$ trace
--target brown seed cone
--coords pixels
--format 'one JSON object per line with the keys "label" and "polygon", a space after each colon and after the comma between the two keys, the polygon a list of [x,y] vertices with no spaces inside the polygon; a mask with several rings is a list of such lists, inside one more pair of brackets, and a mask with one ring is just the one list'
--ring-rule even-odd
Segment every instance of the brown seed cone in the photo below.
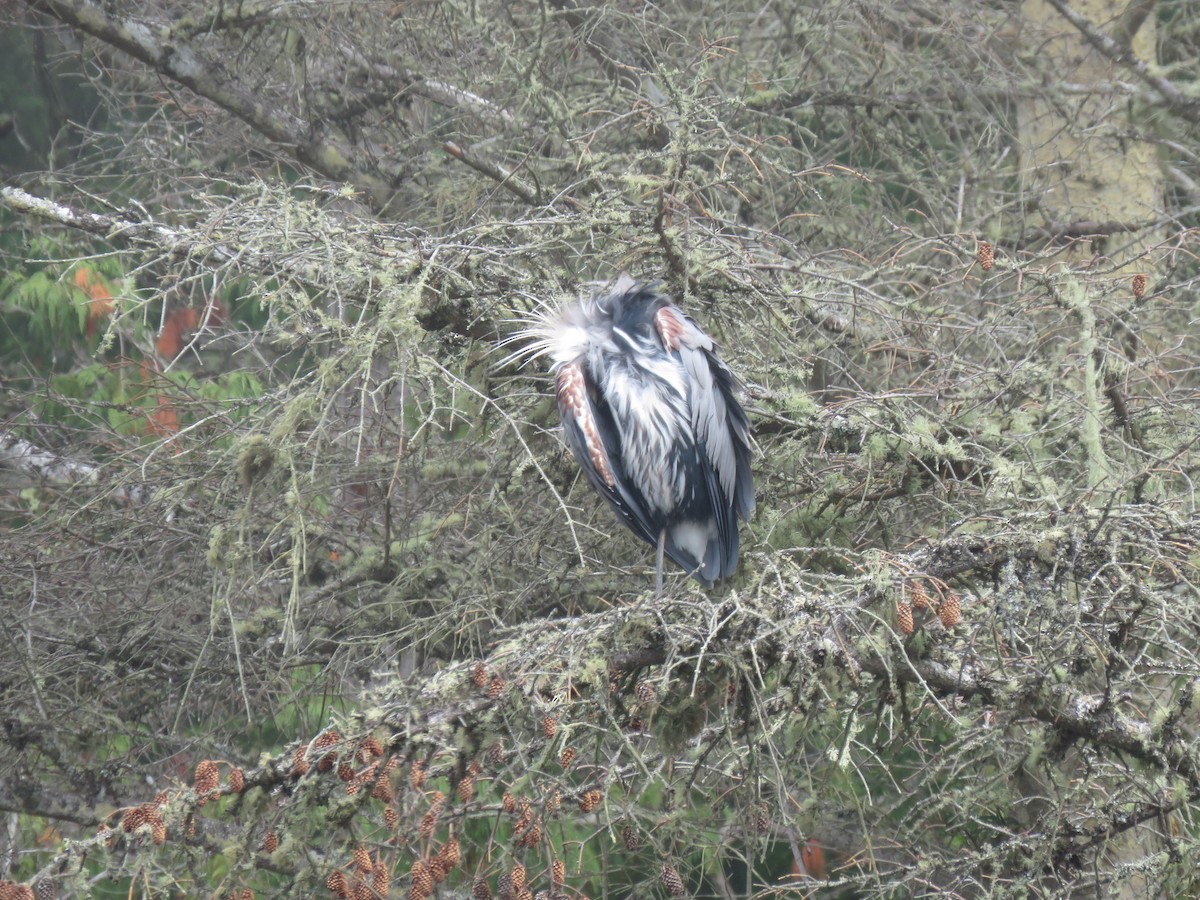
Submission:
{"label": "brown seed cone", "polygon": [[505,873],[499,876],[497,883],[497,891],[499,896],[499,900],[513,900],[515,894],[512,882],[511,874]]}
{"label": "brown seed cone", "polygon": [[435,790],[429,796],[431,810],[439,814],[445,804],[445,795],[443,792]]}
{"label": "brown seed cone", "polygon": [[485,762],[490,766],[497,767],[503,764],[505,753],[505,745],[503,740],[498,740],[490,746],[485,756]]}
{"label": "brown seed cone", "polygon": [[585,792],[582,796],[579,802],[579,807],[582,812],[589,813],[596,809],[601,803],[603,796],[600,790],[596,789],[592,789]]}
{"label": "brown seed cone", "polygon": [[576,758],[576,752],[572,747],[567,747],[562,750],[559,760],[560,765],[564,770],[569,768]]}
{"label": "brown seed cone", "polygon": [[929,599],[927,591],[923,583],[913,581],[909,586],[909,602],[914,610],[919,610],[929,608]]}
{"label": "brown seed cone", "polygon": [[546,799],[546,809],[548,813],[553,814],[557,812],[561,806],[561,800],[562,794],[561,789],[555,788]]}
{"label": "brown seed cone", "polygon": [[912,634],[914,630],[914,619],[912,607],[906,602],[901,601],[896,603],[896,616],[897,628],[901,634],[908,635]]}
{"label": "brown seed cone", "polygon": [[534,847],[540,843],[543,834],[541,818],[533,822],[523,834],[519,842],[521,846],[528,847]]}
{"label": "brown seed cone", "polygon": [[386,806],[383,812],[383,818],[385,825],[390,832],[395,832],[398,824],[399,814],[393,806]]}
{"label": "brown seed cone", "polygon": [[1132,292],[1135,299],[1139,300],[1143,298],[1145,294],[1148,280],[1146,275],[1142,273],[1138,273],[1133,276],[1132,283]]}
{"label": "brown seed cone", "polygon": [[487,690],[487,697],[490,699],[497,699],[503,693],[505,686],[505,680],[498,675],[494,675],[489,682]]}
{"label": "brown seed cone", "polygon": [[660,872],[660,877],[670,896],[684,896],[686,893],[685,886],[679,873],[675,866],[669,863],[663,863]]}
{"label": "brown seed cone", "polygon": [[514,813],[517,807],[516,800],[510,792],[506,791],[503,796],[501,805],[504,812],[510,814]]}
{"label": "brown seed cone", "polygon": [[634,828],[630,825],[625,825],[621,831],[621,835],[622,843],[627,851],[634,852],[640,849],[640,838]]}
{"label": "brown seed cone", "polygon": [[371,797],[375,799],[379,799],[386,803],[391,803],[393,799],[393,794],[389,779],[385,773],[381,773],[376,780],[371,793]]}
{"label": "brown seed cone", "polygon": [[542,720],[542,732],[544,737],[548,739],[553,738],[557,731],[557,721],[553,716],[546,714]]}
{"label": "brown seed cone", "polygon": [[428,773],[427,765],[424,761],[418,760],[414,760],[412,764],[409,776],[409,782],[412,788],[419,790],[423,787],[426,781]]}
{"label": "brown seed cone", "polygon": [[230,790],[236,793],[241,793],[245,787],[245,778],[243,770],[236,767],[230,770],[228,779]]}
{"label": "brown seed cone", "polygon": [[360,877],[373,871],[373,864],[368,850],[364,846],[360,846],[354,851],[353,858],[353,865],[356,872]]}
{"label": "brown seed cone", "polygon": [[340,780],[344,782],[352,782],[355,776],[354,768],[347,762],[340,762],[337,767],[337,774]]}
{"label": "brown seed cone", "polygon": [[471,677],[472,684],[478,689],[482,689],[488,684],[487,669],[485,663],[481,661],[476,663],[472,670]]}
{"label": "brown seed cone", "polygon": [[56,889],[53,881],[46,879],[42,879],[37,882],[34,891],[35,900],[55,900],[56,896]]}
{"label": "brown seed cone", "polygon": [[477,877],[474,882],[471,895],[474,900],[493,900],[493,895],[490,887],[487,881],[482,877]]}
{"label": "brown seed cone", "polygon": [[335,730],[329,730],[318,736],[314,743],[315,749],[323,749],[339,743],[341,739],[340,733]]}
{"label": "brown seed cone", "polygon": [[565,863],[560,859],[554,859],[551,868],[551,880],[553,885],[557,886],[561,886],[565,883],[566,869]]}
{"label": "brown seed cone", "polygon": [[317,763],[317,771],[320,773],[327,773],[333,769],[336,762],[336,754],[331,752],[321,756]]}
{"label": "brown seed cone", "polygon": [[654,686],[650,683],[644,680],[638,682],[635,690],[637,698],[642,704],[647,705],[653,703],[656,698],[656,692]]}
{"label": "brown seed cone", "polygon": [[359,781],[355,779],[345,783],[345,789],[348,796],[354,796],[359,792],[361,785]]}
{"label": "brown seed cone", "polygon": [[156,795],[152,806],[161,807],[167,805],[169,798],[169,792],[165,790],[160,790]]}
{"label": "brown seed cone", "polygon": [[300,777],[306,774],[309,770],[309,763],[306,757],[307,747],[301,744],[294,752],[291,775],[295,777]]}
{"label": "brown seed cone", "polygon": [[151,822],[151,834],[153,843],[160,846],[165,843],[167,836],[167,827],[161,816],[154,818]]}
{"label": "brown seed cone", "polygon": [[427,840],[432,837],[435,830],[438,814],[436,810],[430,810],[423,815],[420,822],[418,832],[421,838]]}
{"label": "brown seed cone", "polygon": [[419,859],[413,863],[411,870],[411,886],[410,897],[417,898],[426,898],[432,893],[434,884],[432,875],[429,866],[426,861]]}
{"label": "brown seed cone", "polygon": [[326,881],[326,886],[331,893],[340,898],[344,898],[348,897],[349,891],[348,883],[345,874],[340,869],[336,869],[329,874]]}
{"label": "brown seed cone", "polygon": [[534,896],[532,892],[529,888],[522,888],[517,895],[517,900],[534,900]]}
{"label": "brown seed cone", "polygon": [[947,596],[944,597],[938,609],[938,614],[944,627],[949,628],[953,627],[961,621],[961,603],[957,594],[953,592],[948,592]]}
{"label": "brown seed cone", "polygon": [[474,778],[471,774],[467,773],[459,780],[457,787],[457,792],[459,800],[464,803],[471,801],[475,795],[475,782]]}
{"label": "brown seed cone", "polygon": [[526,871],[525,866],[519,862],[514,865],[510,876],[513,890],[520,891],[526,884]]}
{"label": "brown seed cone", "polygon": [[429,861],[429,866],[431,874],[435,883],[440,884],[445,880],[450,870],[445,860],[436,856]]}
{"label": "brown seed cone", "polygon": [[219,773],[216,763],[211,760],[203,760],[197,765],[194,780],[194,789],[197,794],[203,796],[219,788]]}
{"label": "brown seed cone", "polygon": [[279,839],[278,834],[274,831],[268,831],[264,836],[261,843],[261,847],[262,851],[268,854],[272,854],[278,849]]}
{"label": "brown seed cone", "polygon": [[461,850],[459,841],[456,836],[451,836],[440,848],[438,854],[438,858],[446,865],[447,871],[452,870],[459,863],[461,856]]}
{"label": "brown seed cone", "polygon": [[382,861],[377,854],[372,872],[371,879],[372,886],[374,893],[377,897],[387,897],[390,883],[390,874],[386,866]]}
{"label": "brown seed cone", "polygon": [[765,803],[760,803],[756,810],[755,823],[756,833],[761,834],[767,832],[770,826],[769,806]]}
{"label": "brown seed cone", "polygon": [[372,760],[383,756],[383,748],[381,742],[373,736],[366,739],[358,750],[358,757],[361,763],[366,763]]}
{"label": "brown seed cone", "polygon": [[371,888],[364,882],[360,880],[356,880],[353,884],[351,890],[351,900],[377,900]]}
{"label": "brown seed cone", "polygon": [[240,900],[254,900],[255,894],[253,890],[249,888],[244,888],[241,893]]}
{"label": "brown seed cone", "polygon": [[139,806],[128,808],[122,816],[121,827],[124,832],[129,833],[134,831],[149,820],[149,818],[145,810]]}
{"label": "brown seed cone", "polygon": [[985,271],[989,271],[993,268],[994,262],[994,249],[988,241],[982,240],[977,241],[977,259],[981,267]]}

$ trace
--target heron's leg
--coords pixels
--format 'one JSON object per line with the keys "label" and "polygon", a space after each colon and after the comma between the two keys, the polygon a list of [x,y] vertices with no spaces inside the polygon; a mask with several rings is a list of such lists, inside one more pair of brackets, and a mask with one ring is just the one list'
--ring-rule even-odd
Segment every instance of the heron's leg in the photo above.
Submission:
{"label": "heron's leg", "polygon": [[656,599],[662,597],[663,589],[663,572],[665,537],[665,528],[660,531],[658,538],[656,558]]}

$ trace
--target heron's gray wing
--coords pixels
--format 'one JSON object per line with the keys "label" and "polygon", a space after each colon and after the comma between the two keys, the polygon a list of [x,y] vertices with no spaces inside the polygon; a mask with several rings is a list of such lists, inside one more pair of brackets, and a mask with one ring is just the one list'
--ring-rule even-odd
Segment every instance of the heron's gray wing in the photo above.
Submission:
{"label": "heron's gray wing", "polygon": [[749,422],[737,398],[738,383],[736,377],[717,355],[714,343],[691,318],[675,307],[669,306],[656,312],[656,324],[665,349],[676,353],[686,372],[692,388],[690,403],[693,427],[698,443],[703,446],[717,476],[722,494],[733,507],[739,517],[746,521],[752,515],[755,503],[750,464]]}

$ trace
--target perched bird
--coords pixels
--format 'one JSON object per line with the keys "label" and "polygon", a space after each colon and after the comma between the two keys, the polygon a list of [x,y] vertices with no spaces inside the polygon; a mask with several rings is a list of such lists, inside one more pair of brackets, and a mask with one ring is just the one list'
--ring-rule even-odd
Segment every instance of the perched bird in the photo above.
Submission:
{"label": "perched bird", "polygon": [[718,356],[713,340],[653,285],[636,282],[625,276],[610,291],[573,304],[536,313],[511,340],[525,344],[514,356],[549,357],[556,376],[557,399],[566,439],[587,478],[634,533],[656,548],[656,590],[662,594],[663,552],[706,587],[736,571],[739,546],[737,518],[748,521],[756,504],[750,467],[749,422],[735,395],[740,382]]}

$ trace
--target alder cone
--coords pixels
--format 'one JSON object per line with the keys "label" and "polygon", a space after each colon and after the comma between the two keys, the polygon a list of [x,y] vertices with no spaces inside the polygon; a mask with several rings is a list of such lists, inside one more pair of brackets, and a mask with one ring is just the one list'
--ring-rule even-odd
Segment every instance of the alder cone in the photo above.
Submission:
{"label": "alder cone", "polygon": [[592,789],[585,792],[581,798],[579,804],[581,811],[587,813],[591,812],[599,806],[602,800],[603,796],[600,790],[596,789]]}
{"label": "alder cone", "polygon": [[485,761],[489,766],[498,767],[503,764],[504,760],[505,748],[503,740],[498,740],[488,748],[485,757]]}
{"label": "alder cone", "polygon": [[663,863],[660,873],[661,879],[670,896],[685,896],[686,892],[685,886],[679,873],[675,866],[669,863]]}
{"label": "alder cone", "polygon": [[370,873],[373,869],[373,864],[368,850],[365,847],[361,846],[354,851],[353,862],[355,868],[358,873],[363,874]]}
{"label": "alder cone", "polygon": [[910,585],[909,592],[909,600],[913,609],[918,610],[929,608],[929,599],[927,591],[923,584],[919,582],[914,582]]}
{"label": "alder cone", "polygon": [[375,895],[379,897],[387,897],[389,890],[390,876],[387,867],[377,855],[372,873],[372,885]]}
{"label": "alder cone", "polygon": [[951,591],[943,600],[939,607],[938,613],[943,626],[950,629],[961,621],[961,603],[957,594]]}
{"label": "alder cone", "polygon": [[641,703],[647,705],[652,703],[656,697],[656,692],[654,686],[650,683],[644,680],[637,683],[636,690],[636,696]]}
{"label": "alder cone", "polygon": [[977,244],[977,258],[981,268],[985,271],[990,271],[994,265],[994,249],[988,241],[980,240]]}
{"label": "alder cone", "polygon": [[339,868],[330,873],[326,880],[326,886],[331,893],[340,898],[344,898],[348,897],[349,891],[347,880],[345,875]]}
{"label": "alder cone", "polygon": [[134,831],[149,820],[148,814],[140,807],[132,807],[126,810],[122,817],[121,824],[122,830],[127,833]]}
{"label": "alder cone", "polygon": [[641,848],[640,839],[635,829],[631,825],[627,825],[622,828],[621,834],[622,843],[626,850],[631,852],[635,852]]}
{"label": "alder cone", "polygon": [[447,870],[453,869],[459,863],[461,856],[461,851],[460,844],[457,837],[451,836],[442,846],[439,851],[438,856],[446,865]]}
{"label": "alder cone", "polygon": [[306,756],[307,748],[303,744],[294,750],[293,759],[293,765],[291,774],[296,777],[301,777],[309,772],[310,765]]}
{"label": "alder cone", "polygon": [[194,791],[200,795],[206,795],[219,788],[219,773],[216,763],[211,760],[203,760],[197,766],[194,779]]}
{"label": "alder cone", "polygon": [[421,900],[431,894],[433,890],[433,878],[428,865],[424,860],[418,860],[413,863],[411,871],[411,884],[410,897],[414,900]]}

